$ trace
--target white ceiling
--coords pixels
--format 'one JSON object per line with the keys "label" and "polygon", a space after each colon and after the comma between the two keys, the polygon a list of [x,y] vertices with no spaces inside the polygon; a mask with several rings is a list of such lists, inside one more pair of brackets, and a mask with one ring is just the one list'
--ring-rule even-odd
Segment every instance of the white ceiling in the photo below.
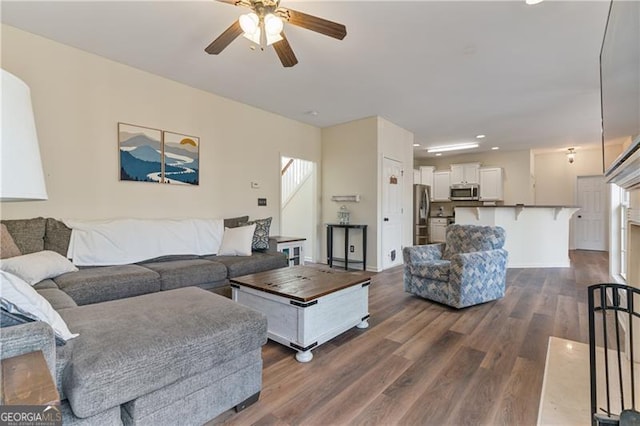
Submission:
{"label": "white ceiling", "polygon": [[240,37],[218,56],[207,55],[203,49],[246,10],[216,1],[70,1],[1,1],[1,22],[201,89],[319,127],[329,126],[377,114],[414,133],[420,148],[416,148],[416,156],[425,156],[424,147],[474,140],[477,134],[487,134],[480,147],[484,151],[495,145],[505,150],[536,149],[565,149],[571,146],[583,147],[600,143],[600,109],[598,61],[609,1],[547,1],[531,7],[523,1],[281,1],[284,6],[346,24],[348,35],[342,42],[292,25],[285,25],[286,35],[300,62],[294,68],[284,69],[271,47],[263,52],[249,50],[250,41]]}

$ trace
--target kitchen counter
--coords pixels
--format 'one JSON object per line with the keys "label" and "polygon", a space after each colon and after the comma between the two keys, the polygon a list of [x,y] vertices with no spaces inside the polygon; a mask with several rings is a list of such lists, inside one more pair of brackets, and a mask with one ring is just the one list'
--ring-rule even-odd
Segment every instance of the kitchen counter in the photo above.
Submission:
{"label": "kitchen counter", "polygon": [[497,226],[503,227],[506,232],[505,249],[509,252],[508,267],[515,268],[569,267],[569,221],[574,213],[579,210],[579,206],[563,205],[527,205],[517,204],[515,205],[463,207],[456,207],[456,214],[455,219],[457,224],[467,224]]}
{"label": "kitchen counter", "polygon": [[517,204],[513,205],[488,205],[474,206],[474,208],[579,208],[579,206],[571,205],[534,205]]}

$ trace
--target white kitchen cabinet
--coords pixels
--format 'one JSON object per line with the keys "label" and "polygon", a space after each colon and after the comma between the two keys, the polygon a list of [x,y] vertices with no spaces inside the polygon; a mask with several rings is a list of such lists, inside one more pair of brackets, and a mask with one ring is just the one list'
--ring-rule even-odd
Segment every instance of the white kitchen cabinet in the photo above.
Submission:
{"label": "white kitchen cabinet", "polygon": [[451,181],[450,182],[451,171],[437,171],[433,173],[432,200],[433,201],[449,201]]}
{"label": "white kitchen cabinet", "polygon": [[429,218],[429,234],[431,243],[444,243],[445,241],[447,222],[448,218]]}
{"label": "white kitchen cabinet", "polygon": [[420,173],[421,177],[420,184],[427,185],[431,187],[431,200],[433,201],[434,198],[433,195],[434,177],[435,167],[433,166],[420,166]]}
{"label": "white kitchen cabinet", "polygon": [[420,184],[421,182],[421,176],[420,169],[414,169],[413,172],[413,183],[416,184]]}
{"label": "white kitchen cabinet", "polygon": [[479,177],[480,163],[466,163],[464,164],[451,164],[451,184],[479,184]]}
{"label": "white kitchen cabinet", "polygon": [[503,200],[503,172],[502,168],[482,168],[479,170],[480,182],[480,201],[496,201]]}

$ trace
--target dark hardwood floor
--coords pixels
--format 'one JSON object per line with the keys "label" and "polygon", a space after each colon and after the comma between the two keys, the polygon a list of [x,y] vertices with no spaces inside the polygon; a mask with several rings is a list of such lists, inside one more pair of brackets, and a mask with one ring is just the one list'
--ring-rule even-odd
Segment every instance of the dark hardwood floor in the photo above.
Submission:
{"label": "dark hardwood floor", "polygon": [[586,298],[587,285],[608,281],[608,260],[605,252],[572,251],[570,268],[529,269],[512,269],[508,270],[506,296],[501,300],[461,310],[456,310],[404,293],[402,286],[402,266],[373,276],[370,292],[370,326],[367,330],[353,329],[314,350],[314,359],[308,364],[297,363],[292,350],[270,341],[263,348],[263,386],[260,401],[239,413],[229,410],[208,424],[249,425],[253,424],[304,425],[536,425],[548,339],[550,335],[587,343],[588,333]]}

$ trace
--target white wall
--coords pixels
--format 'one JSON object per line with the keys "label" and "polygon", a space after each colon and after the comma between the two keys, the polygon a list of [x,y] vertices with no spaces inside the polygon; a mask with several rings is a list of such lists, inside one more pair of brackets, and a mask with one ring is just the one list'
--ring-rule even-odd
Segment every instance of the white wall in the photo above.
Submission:
{"label": "white wall", "polygon": [[[279,233],[280,153],[317,162],[321,161],[321,129],[233,101],[4,25],[2,29],[2,67],[24,80],[30,86],[49,199],[42,202],[2,203],[3,218],[21,218],[41,216],[85,218],[138,217],[226,217],[247,214],[254,218],[273,216],[271,235]],[[117,122],[123,122],[200,136],[200,186],[190,187],[119,181],[117,134]],[[257,197],[267,197],[268,207],[257,207]],[[250,181],[257,181],[262,186],[257,191],[250,188]]]}
{"label": "white wall", "polygon": [[[322,129],[322,197],[324,201],[322,207],[322,223],[338,223],[337,212],[343,203],[351,211],[350,222],[354,224],[368,224],[367,253],[367,266],[376,271],[378,267],[376,256],[378,244],[376,230],[378,203],[377,165],[378,161],[377,144],[377,117],[370,117]],[[361,232],[353,232],[350,238],[350,243],[356,246],[356,252],[349,256],[355,259],[362,259],[361,246]],[[361,194],[361,201],[357,203],[348,203],[334,202],[330,200],[332,195],[354,195]],[[344,243],[341,230],[336,230],[334,234],[334,248],[342,247]],[[326,230],[324,226],[320,234],[322,241],[322,254],[326,254]],[[343,257],[342,254],[333,252],[335,257]]]}
{"label": "white wall", "polygon": [[533,204],[538,201],[534,199],[531,178],[531,159],[529,150],[523,150],[521,151],[495,151],[456,155],[425,159],[419,158],[415,160],[416,167],[430,165],[436,167],[436,170],[448,170],[451,164],[468,163],[479,162],[482,167],[499,167],[503,168],[504,189],[504,204]]}
{"label": "white wall", "polygon": [[[337,210],[344,204],[351,212],[350,222],[356,224],[368,224],[367,245],[367,269],[377,271],[382,269],[381,236],[381,207],[383,157],[391,158],[401,162],[405,172],[403,195],[406,214],[403,223],[403,245],[412,245],[411,211],[412,213],[413,134],[381,117],[370,117],[322,129],[322,182],[323,218],[323,223],[337,223]],[[350,245],[355,245],[356,252],[349,256],[354,259],[362,260],[360,232],[351,232],[350,237]],[[353,195],[361,195],[360,203],[338,203],[330,201],[331,195]],[[343,258],[342,249],[344,242],[342,231],[336,230],[334,236],[334,256]],[[326,230],[323,230],[324,239],[322,248],[326,254]]]}
{"label": "white wall", "polygon": [[[583,149],[576,151],[576,156],[573,164],[569,163],[565,151],[545,153],[536,153],[535,158],[535,172],[536,182],[535,195],[537,204],[546,205],[570,205],[576,203],[576,184],[578,176],[595,176],[603,174],[602,165],[602,150],[595,147],[590,149]],[[609,146],[607,150],[607,155],[614,155],[616,151],[620,152],[621,146]]]}
{"label": "white wall", "polygon": [[317,246],[314,242],[316,241],[315,228],[317,222],[314,220],[316,215],[314,210],[314,196],[316,184],[314,174],[312,174],[301,186],[293,197],[289,201],[282,210],[281,225],[281,235],[292,237],[301,237],[306,238],[304,249],[305,261],[315,261],[320,259]]}
{"label": "white wall", "polygon": [[[577,205],[576,185],[578,176],[602,176],[602,150],[598,146],[593,148],[577,150],[574,163],[570,164],[566,155],[566,151],[539,153],[535,154],[535,176],[536,180],[535,195],[536,203],[540,205]],[[575,217],[571,217],[570,226],[570,249],[575,249]],[[621,151],[621,146],[615,145],[606,148],[606,156],[617,156]],[[607,200],[606,205],[610,205]]]}

